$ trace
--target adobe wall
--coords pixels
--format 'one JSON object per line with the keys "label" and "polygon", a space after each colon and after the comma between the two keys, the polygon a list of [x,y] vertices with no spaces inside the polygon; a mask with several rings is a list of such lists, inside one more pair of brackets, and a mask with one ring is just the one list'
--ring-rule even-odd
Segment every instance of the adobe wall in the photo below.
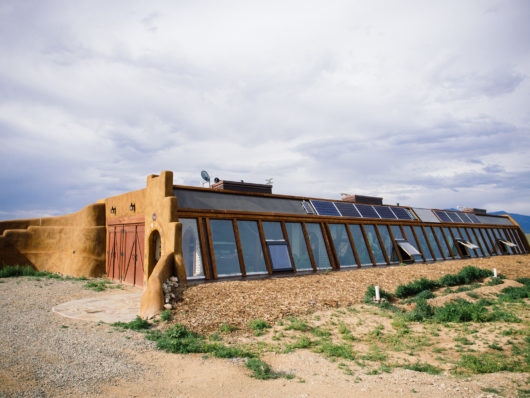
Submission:
{"label": "adobe wall", "polygon": [[0,222],[1,233],[0,238],[0,266],[7,265],[31,265],[38,270],[43,270],[51,272],[59,272],[66,275],[77,276],[99,276],[105,272],[105,245],[106,239],[105,216],[105,204],[98,203],[90,205],[78,212],[63,216],[37,219],[10,221]]}

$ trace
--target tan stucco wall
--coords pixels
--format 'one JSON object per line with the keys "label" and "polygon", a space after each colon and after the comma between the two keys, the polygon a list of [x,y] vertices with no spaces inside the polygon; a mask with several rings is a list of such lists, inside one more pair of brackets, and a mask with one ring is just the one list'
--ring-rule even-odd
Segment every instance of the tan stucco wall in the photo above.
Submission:
{"label": "tan stucco wall", "polygon": [[[140,190],[129,192],[101,200],[101,202],[105,204],[105,216],[108,223],[115,219],[122,218],[126,218],[136,216],[141,216],[145,215],[145,206],[146,188]],[[132,202],[135,206],[135,210],[131,212],[130,207]],[[116,214],[111,213],[112,206],[116,208]]]}
{"label": "tan stucco wall", "polygon": [[92,204],[78,212],[63,216],[37,219],[2,222],[2,233],[0,237],[0,266],[6,265],[31,265],[37,269],[60,273],[74,276],[99,276],[105,272],[105,253],[106,247],[105,204]]}

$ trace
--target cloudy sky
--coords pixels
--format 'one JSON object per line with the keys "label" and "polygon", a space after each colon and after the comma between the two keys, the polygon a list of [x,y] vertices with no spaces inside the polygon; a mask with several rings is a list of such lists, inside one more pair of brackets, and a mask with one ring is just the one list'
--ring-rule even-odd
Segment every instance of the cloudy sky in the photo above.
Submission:
{"label": "cloudy sky", "polygon": [[77,210],[104,197],[145,187],[146,175],[173,169],[175,184],[200,185],[200,170],[207,169],[213,177],[260,182],[273,177],[275,193],[340,198],[341,192],[383,196],[386,203],[438,208],[465,206],[530,214],[530,3],[526,1],[305,1],[96,1],[0,0],[0,219],[55,215]]}

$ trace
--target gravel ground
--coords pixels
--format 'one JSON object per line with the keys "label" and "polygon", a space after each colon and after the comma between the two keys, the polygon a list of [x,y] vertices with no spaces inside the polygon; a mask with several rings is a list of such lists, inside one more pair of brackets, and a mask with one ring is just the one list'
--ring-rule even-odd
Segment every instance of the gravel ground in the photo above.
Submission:
{"label": "gravel ground", "polygon": [[144,367],[134,360],[137,353],[152,349],[152,343],[148,341],[140,334],[129,331],[122,332],[107,325],[65,318],[51,312],[53,306],[67,301],[96,295],[115,294],[122,294],[123,290],[96,293],[83,288],[83,282],[43,279],[38,281],[33,278],[9,278],[0,280],[0,350],[0,396],[15,397],[75,396],[97,392],[99,383],[103,381],[112,383],[113,379],[133,377],[146,371]]}

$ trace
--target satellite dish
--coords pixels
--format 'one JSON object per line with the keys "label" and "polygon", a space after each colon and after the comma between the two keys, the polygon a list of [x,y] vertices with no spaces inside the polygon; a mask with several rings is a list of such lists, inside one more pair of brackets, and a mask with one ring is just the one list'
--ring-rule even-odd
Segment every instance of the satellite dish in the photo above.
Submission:
{"label": "satellite dish", "polygon": [[210,181],[210,177],[207,171],[203,170],[201,172],[201,176],[204,181],[209,183]]}
{"label": "satellite dish", "polygon": [[216,178],[215,176],[214,181],[216,183],[220,182],[220,180],[217,176]]}

